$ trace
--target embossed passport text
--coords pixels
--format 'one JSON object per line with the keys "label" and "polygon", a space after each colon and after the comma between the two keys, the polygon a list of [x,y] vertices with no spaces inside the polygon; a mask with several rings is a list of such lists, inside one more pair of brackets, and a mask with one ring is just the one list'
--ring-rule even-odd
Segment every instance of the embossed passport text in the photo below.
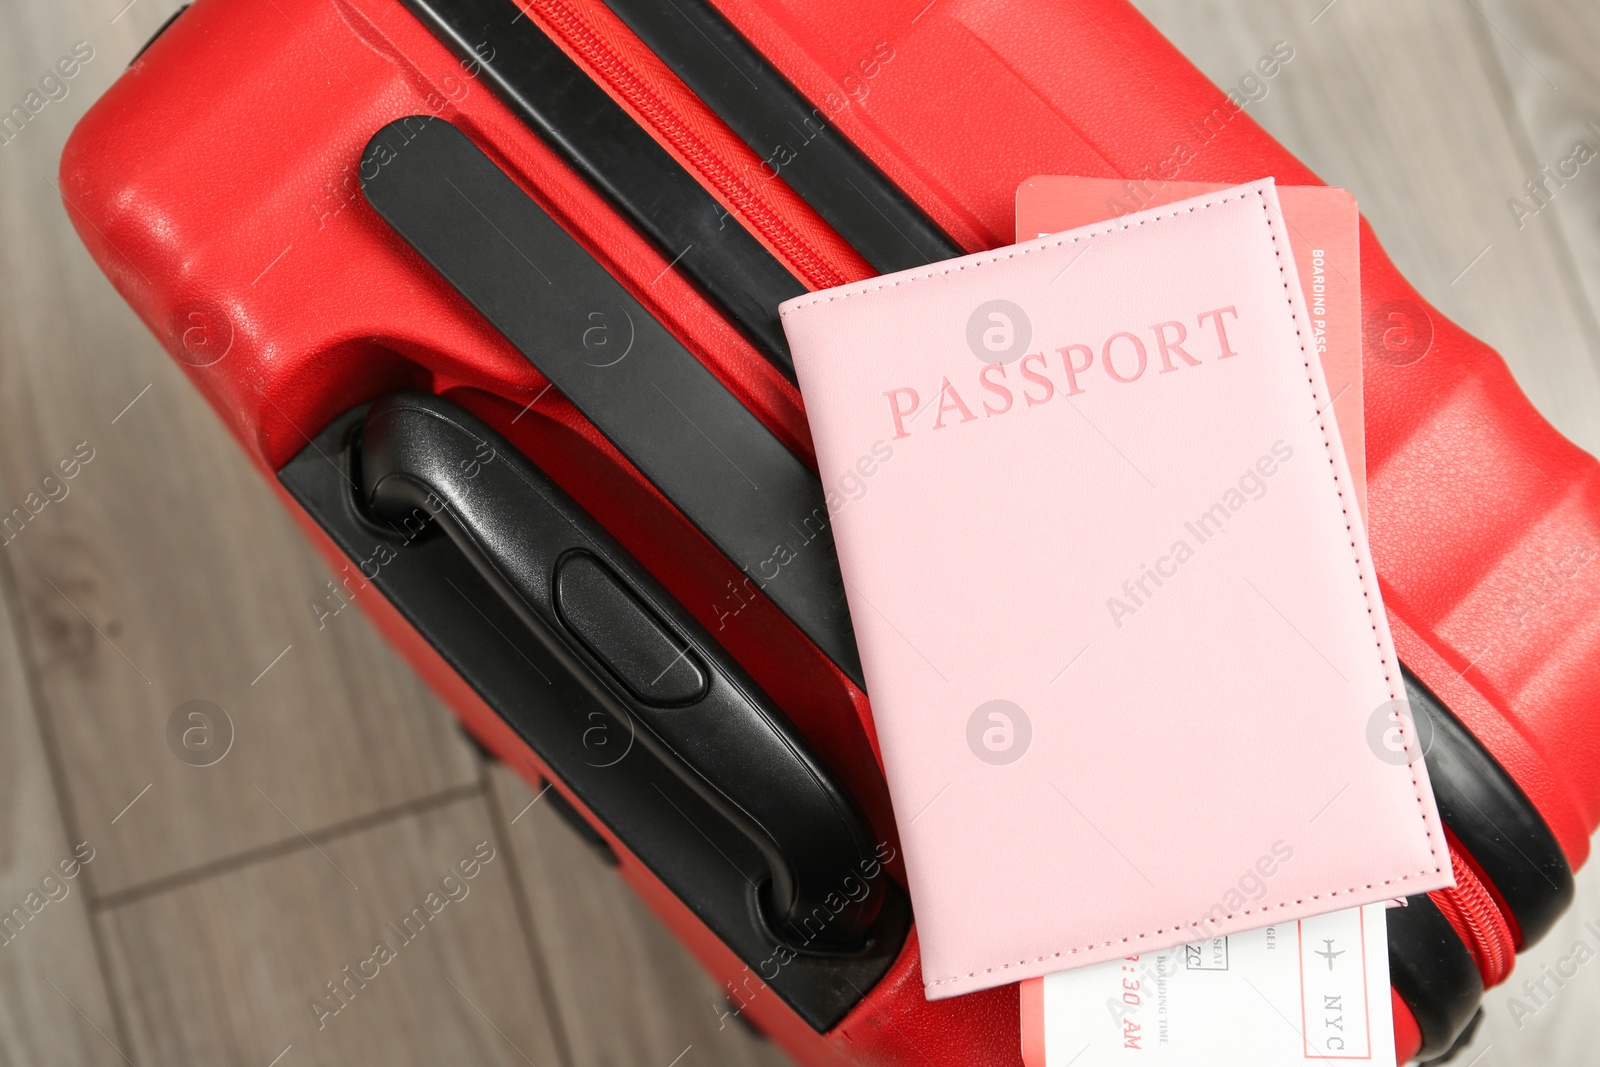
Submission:
{"label": "embossed passport text", "polygon": [[997,250],[796,298],[781,307],[809,417],[832,520],[911,883],[928,997],[936,998],[1451,885],[1450,862],[1419,748],[1408,727],[1401,677],[1276,193],[1269,179]]}

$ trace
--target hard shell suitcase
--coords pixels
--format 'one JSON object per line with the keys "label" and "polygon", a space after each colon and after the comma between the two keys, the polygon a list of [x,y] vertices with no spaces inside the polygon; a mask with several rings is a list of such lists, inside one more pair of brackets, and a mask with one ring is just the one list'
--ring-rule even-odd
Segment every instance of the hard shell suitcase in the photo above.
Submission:
{"label": "hard shell suitcase", "polygon": [[[1037,172],[1125,177],[1130,197],[1163,180],[1316,182],[1123,0],[839,3],[803,0],[201,0],[175,18],[78,125],[61,163],[61,195],[82,238],[118,289],[180,362],[345,582],[379,589],[361,603],[488,749],[554,789],[617,858],[619,871],[723,983],[736,1009],[806,1064],[1019,1064],[1015,986],[929,1004],[922,996],[916,936],[826,519],[872,476],[820,485],[775,309],[781,298],[1009,241],[1016,185]],[[1444,1055],[1468,1027],[1482,994],[1562,912],[1600,816],[1600,724],[1595,723],[1600,468],[1538,417],[1493,352],[1444,319],[1404,282],[1364,226],[1362,272],[1371,542],[1459,881],[1390,914],[1399,1055]]]}

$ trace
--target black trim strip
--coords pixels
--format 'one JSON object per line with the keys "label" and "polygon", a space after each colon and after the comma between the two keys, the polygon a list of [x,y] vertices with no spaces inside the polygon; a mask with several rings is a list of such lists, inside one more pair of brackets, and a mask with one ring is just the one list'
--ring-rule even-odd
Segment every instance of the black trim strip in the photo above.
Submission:
{"label": "black trim strip", "polygon": [[485,83],[523,122],[603,195],[685,275],[728,315],[770,362],[793,380],[792,361],[777,313],[780,302],[808,291],[747,229],[729,217],[719,202],[510,0],[401,0],[405,7]]}
{"label": "black trim strip", "polygon": [[857,685],[864,685],[821,484],[815,475],[601,265],[460,131],[442,119],[415,115],[384,127],[371,140],[360,164],[366,197],[376,211],[532,363]]}
{"label": "black trim strip", "polygon": [[1441,1065],[1454,1062],[1456,1057],[1462,1054],[1473,1041],[1485,1015],[1484,1007],[1480,1006],[1468,1024],[1460,1033],[1448,1051],[1441,1056],[1426,1061],[1431,1065]]}
{"label": "black trim strip", "polygon": [[706,0],[604,0],[617,16],[766,163],[766,173],[783,180],[881,273],[890,273],[961,255],[964,251],[830,124],[833,115],[851,106],[852,80],[859,99],[870,93],[872,79],[893,62],[893,49],[886,41],[859,60],[855,71],[844,74],[839,89],[817,107],[801,94]]}
{"label": "black trim strip", "polygon": [[155,41],[167,31],[172,25],[191,5],[187,2],[175,9],[151,35],[128,62],[130,67],[153,45]]}
{"label": "black trim strip", "polygon": [[1437,906],[1425,894],[1407,898],[1407,906],[1388,909],[1386,916],[1392,987],[1411,1009],[1423,1036],[1423,1046],[1418,1058],[1427,1059],[1447,1052],[1478,1009],[1484,991],[1481,976],[1466,947]]}
{"label": "black trim strip", "polygon": [[1431,691],[1406,669],[1404,679],[1414,720],[1425,745],[1427,766],[1441,818],[1504,899],[1521,931],[1523,948],[1540,940],[1572,903],[1575,891],[1574,875],[1559,844],[1533,804],[1504,769]]}

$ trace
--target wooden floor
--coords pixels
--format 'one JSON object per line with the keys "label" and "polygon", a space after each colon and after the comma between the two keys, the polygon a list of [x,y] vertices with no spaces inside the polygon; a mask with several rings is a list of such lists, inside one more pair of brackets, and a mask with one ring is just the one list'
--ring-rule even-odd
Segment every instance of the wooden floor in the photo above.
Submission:
{"label": "wooden floor", "polygon": [[[50,183],[66,132],[176,4],[165,0],[0,0],[0,99],[8,106],[80,39],[95,51],[70,90],[0,151],[0,511],[21,500],[64,455],[93,455],[70,485],[0,555],[0,912],[43,885],[53,899],[0,952],[0,1064],[420,1064],[642,1065],[783,1064],[784,1057],[738,1027],[719,1028],[719,991],[526,787],[465,744],[445,711],[353,612],[318,632],[305,605],[329,577],[201,401],[95,268],[69,228]],[[1600,163],[1588,168],[1520,228],[1506,201],[1581,138],[1600,149],[1599,10],[1585,0],[1146,0],[1141,7],[1220,84],[1234,84],[1281,39],[1296,55],[1249,111],[1331,182],[1353,189],[1401,268],[1449,315],[1500,349],[1536,405],[1583,448],[1600,450]],[[1489,995],[1485,1025],[1461,1065],[1592,1064],[1600,962],[1519,1027],[1502,989]],[[444,868],[480,848],[495,857],[431,928],[322,1027],[309,1002],[370,950],[367,937],[427,893]],[[225,758],[208,768],[181,763],[166,741],[175,709],[193,699],[213,703],[212,728],[233,737]],[[1565,924],[1521,960],[1513,987],[1600,929],[1600,874],[1587,873]],[[76,849],[89,858],[74,879],[42,880]]]}

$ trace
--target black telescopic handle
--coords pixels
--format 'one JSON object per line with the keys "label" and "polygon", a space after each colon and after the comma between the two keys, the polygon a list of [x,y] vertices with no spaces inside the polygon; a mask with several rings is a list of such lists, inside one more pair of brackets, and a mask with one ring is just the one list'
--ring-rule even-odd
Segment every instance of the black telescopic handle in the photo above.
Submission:
{"label": "black telescopic handle", "polygon": [[874,843],[866,820],[768,698],[684,608],[543,472],[483,422],[453,403],[425,393],[398,393],[375,402],[365,417],[359,451],[359,481],[363,503],[382,517],[401,518],[421,507],[433,517],[534,633],[604,705],[610,714],[751,840],[766,860],[770,876],[763,905],[779,939],[832,950],[860,947],[879,906],[878,893],[853,902],[849,891],[872,862]]}

